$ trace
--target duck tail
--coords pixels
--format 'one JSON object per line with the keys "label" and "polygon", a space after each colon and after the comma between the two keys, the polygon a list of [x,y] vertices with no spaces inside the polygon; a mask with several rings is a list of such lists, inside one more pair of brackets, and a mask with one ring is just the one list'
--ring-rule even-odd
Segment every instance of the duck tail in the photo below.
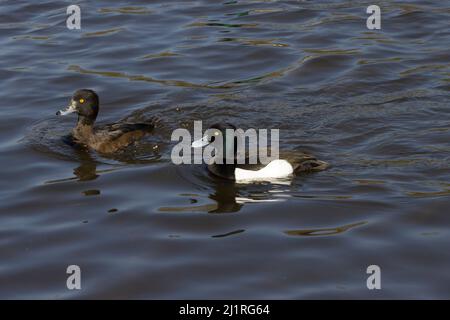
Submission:
{"label": "duck tail", "polygon": [[327,163],[327,162],[315,159],[308,159],[308,160],[301,162],[295,169],[295,173],[308,172],[316,172],[325,170],[331,166]]}

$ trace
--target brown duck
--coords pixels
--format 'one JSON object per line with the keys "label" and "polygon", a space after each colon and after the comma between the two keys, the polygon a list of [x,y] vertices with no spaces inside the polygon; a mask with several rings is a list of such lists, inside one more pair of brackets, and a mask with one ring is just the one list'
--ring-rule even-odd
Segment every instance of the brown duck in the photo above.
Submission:
{"label": "brown duck", "polygon": [[98,95],[92,90],[86,89],[82,89],[75,92],[70,103],[66,109],[58,111],[56,115],[66,115],[72,113],[78,113],[78,119],[76,127],[73,129],[72,134],[75,142],[84,145],[101,153],[112,153],[123,148],[140,139],[147,134],[154,128],[156,120],[153,118],[143,123],[130,123],[122,121],[115,123],[106,125],[99,127],[94,127],[94,123],[97,117],[99,110],[99,100]]}

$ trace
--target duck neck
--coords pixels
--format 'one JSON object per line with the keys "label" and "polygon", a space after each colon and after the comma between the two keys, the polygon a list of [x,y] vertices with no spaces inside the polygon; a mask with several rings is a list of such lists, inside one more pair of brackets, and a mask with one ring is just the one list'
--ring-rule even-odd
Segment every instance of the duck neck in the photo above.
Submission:
{"label": "duck neck", "polygon": [[95,120],[95,118],[83,116],[84,115],[79,115],[78,118],[77,126],[81,126],[79,125],[85,126],[89,126],[93,127]]}
{"label": "duck neck", "polygon": [[78,121],[76,126],[73,132],[75,138],[83,142],[87,141],[93,134],[94,130],[93,126],[94,124],[95,118],[94,120],[80,115],[78,118]]}
{"label": "duck neck", "polygon": [[[223,143],[224,147],[222,163],[217,163],[209,164],[208,167],[209,171],[213,173],[214,175],[228,179],[235,179],[235,171],[237,167],[237,139],[235,136],[231,144],[227,139],[225,134],[223,134],[224,138],[223,139]],[[231,158],[227,158],[228,155]]]}

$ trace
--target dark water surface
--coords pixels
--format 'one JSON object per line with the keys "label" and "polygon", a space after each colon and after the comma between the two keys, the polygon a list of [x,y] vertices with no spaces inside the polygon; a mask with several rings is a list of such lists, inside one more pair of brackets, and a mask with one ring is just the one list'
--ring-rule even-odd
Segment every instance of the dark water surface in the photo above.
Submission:
{"label": "dark water surface", "polygon": [[[66,8],[72,1],[0,1],[0,131],[0,298],[450,298],[450,104],[450,14],[449,1],[162,1],[78,1],[82,11],[81,31],[66,29]],[[170,160],[172,130],[181,127],[192,128],[194,120],[203,120],[205,125],[226,120],[244,128],[280,128],[281,148],[293,151],[308,151],[333,164],[329,171],[297,177],[289,184],[237,185],[214,179],[197,166],[174,166]],[[88,87],[100,92],[101,102],[100,122],[110,122],[130,115],[137,119],[158,115],[162,120],[156,133],[125,152],[109,157],[71,148],[61,140],[74,125],[75,117],[57,118],[54,112],[64,106],[75,89]],[[376,3],[382,8],[382,31],[366,29],[366,7]],[[66,268],[73,263],[82,269],[82,291],[66,289]],[[373,263],[382,269],[382,291],[368,291],[366,268]]]}

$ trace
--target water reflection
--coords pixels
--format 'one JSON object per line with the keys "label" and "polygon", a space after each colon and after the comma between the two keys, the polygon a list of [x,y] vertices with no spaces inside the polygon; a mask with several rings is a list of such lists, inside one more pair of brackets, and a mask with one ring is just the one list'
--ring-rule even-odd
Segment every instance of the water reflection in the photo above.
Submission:
{"label": "water reflection", "polygon": [[221,238],[230,236],[238,234],[245,232],[245,230],[244,229],[240,229],[238,230],[233,231],[223,234],[213,235],[212,238]]}
{"label": "water reflection", "polygon": [[240,184],[229,181],[222,181],[217,178],[214,182],[214,192],[209,195],[209,198],[215,201],[217,205],[216,209],[209,211],[209,213],[224,213],[239,212],[244,205],[252,203],[275,202],[285,201],[289,196],[289,184],[280,183],[280,184],[269,183],[249,184]]}
{"label": "water reflection", "polygon": [[209,213],[225,213],[238,212],[242,208],[243,204],[237,202],[236,198],[239,190],[234,182],[230,181],[215,181],[214,186],[214,192],[209,195],[209,198],[215,202],[217,206],[214,210],[209,211]]}
{"label": "water reflection", "polygon": [[78,152],[80,161],[80,165],[73,170],[74,175],[78,178],[79,181],[87,181],[94,180],[99,176],[97,173],[96,168],[97,170],[97,165],[95,161],[91,156],[89,152],[84,150],[83,151],[79,150]]}
{"label": "water reflection", "polygon": [[363,225],[367,223],[367,221],[363,221],[361,222],[330,228],[307,229],[292,230],[288,230],[284,233],[291,236],[323,236],[336,235],[347,231],[350,229]]}
{"label": "water reflection", "polygon": [[65,178],[47,181],[46,184],[66,182],[74,180],[83,181],[88,181],[95,180],[99,175],[97,171],[97,162],[92,157],[88,150],[81,148],[74,148],[74,156],[79,162],[77,166],[73,169],[73,173],[76,177]]}
{"label": "water reflection", "polygon": [[159,207],[159,212],[198,212],[218,214],[239,212],[245,205],[253,203],[274,202],[284,201],[290,197],[291,191],[290,192],[291,184],[284,181],[279,181],[279,183],[272,183],[266,182],[262,183],[240,184],[234,181],[218,178],[209,173],[197,173],[190,167],[184,170],[180,167],[181,172],[183,179],[191,182],[203,191],[199,193],[186,193],[178,194],[178,197],[188,198],[189,205],[167,206]]}

